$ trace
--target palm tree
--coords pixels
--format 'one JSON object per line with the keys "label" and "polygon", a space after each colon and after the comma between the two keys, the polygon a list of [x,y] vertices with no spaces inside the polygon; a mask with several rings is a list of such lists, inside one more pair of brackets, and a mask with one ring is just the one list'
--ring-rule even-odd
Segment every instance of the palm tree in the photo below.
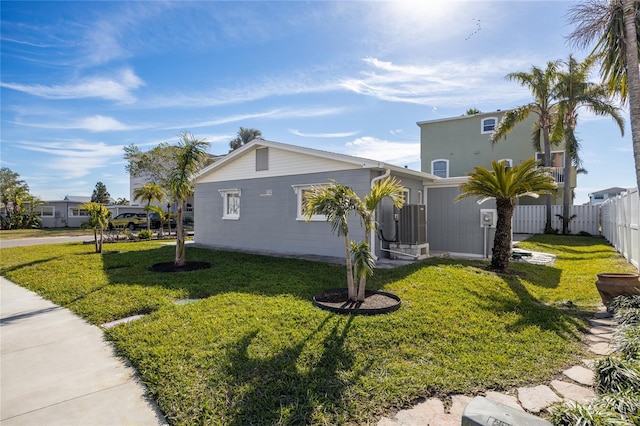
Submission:
{"label": "palm tree", "polygon": [[[365,238],[364,243],[367,250],[370,251],[369,243],[371,238],[371,233],[375,228],[375,211],[380,202],[387,197],[390,199],[395,207],[401,208],[404,203],[404,187],[393,177],[389,176],[383,180],[376,181],[369,194],[364,197],[364,203],[361,203],[357,211],[363,221],[365,228]],[[362,302],[365,298],[366,279],[369,273],[357,273],[359,280],[357,301]],[[367,271],[367,267],[361,270]],[[373,255],[369,254],[372,260]],[[361,257],[359,259],[367,259]]]}
{"label": "palm tree", "polygon": [[539,167],[537,162],[532,158],[518,165],[508,168],[504,161],[499,162],[491,161],[492,171],[477,165],[474,172],[470,173],[468,181],[460,186],[461,193],[455,201],[468,197],[495,198],[497,213],[497,221],[490,269],[499,272],[506,272],[511,254],[511,224],[516,198],[527,195],[545,194],[557,188],[556,184],[548,169]]}
{"label": "palm tree", "polygon": [[102,204],[98,202],[89,202],[80,206],[80,210],[86,210],[89,217],[88,225],[94,230],[94,234],[95,253],[102,253],[103,239],[103,232],[108,227],[109,219],[111,212]]}
{"label": "palm tree", "polygon": [[145,208],[147,216],[147,230],[150,230],[150,219],[149,215],[150,207],[151,202],[155,200],[159,202],[159,203],[163,201],[166,195],[165,191],[159,184],[153,183],[145,183],[142,187],[136,188],[133,193],[134,199],[146,200],[147,203]]}
{"label": "palm tree", "polygon": [[159,230],[158,233],[158,237],[163,237],[163,231],[164,233],[163,227],[165,222],[171,219],[169,217],[170,213],[169,212],[165,212],[160,206],[152,205],[154,206],[148,206],[148,211],[150,211],[156,213],[160,222]]}
{"label": "palm tree", "polygon": [[262,136],[261,130],[240,127],[237,134],[237,137],[230,141],[229,146],[230,144],[230,151],[233,151],[248,143],[253,140]]}
{"label": "palm tree", "polygon": [[567,234],[569,229],[572,180],[571,167],[579,168],[581,164],[579,156],[579,143],[575,135],[578,117],[578,110],[583,107],[600,116],[611,116],[624,134],[624,121],[620,114],[620,109],[614,106],[609,97],[605,86],[588,81],[590,72],[594,63],[595,57],[587,57],[581,64],[570,55],[568,60],[565,64],[567,69],[558,73],[558,109],[559,119],[554,129],[554,134],[561,136],[565,144],[563,209],[562,218],[563,223],[562,233]]}
{"label": "palm tree", "polygon": [[585,0],[572,7],[569,16],[570,23],[575,24],[576,28],[568,38],[578,47],[587,47],[596,39],[596,44],[593,52],[601,61],[601,75],[610,92],[617,92],[624,101],[629,101],[631,130],[636,172],[637,184],[640,188],[640,74],[638,57],[640,50],[640,2],[636,0],[614,0],[610,1],[594,0]]}
{"label": "palm tree", "polygon": [[349,234],[348,219],[351,212],[355,212],[363,202],[352,188],[342,185],[332,180],[330,185],[316,186],[312,187],[309,191],[304,194],[304,214],[307,220],[310,221],[313,215],[324,215],[331,224],[332,232],[344,237],[348,296],[349,300],[356,301],[357,297],[357,292],[355,286],[351,258]]}
{"label": "palm tree", "polygon": [[183,225],[183,205],[188,195],[192,195],[194,188],[194,183],[193,179],[198,170],[200,170],[207,158],[206,150],[209,148],[209,142],[197,139],[189,132],[185,131],[180,134],[180,140],[177,147],[177,157],[175,160],[175,167],[170,171],[169,180],[172,198],[176,200],[177,206],[177,222],[176,253],[174,262],[176,267],[182,267],[186,265],[185,241]]}
{"label": "palm tree", "polygon": [[[557,79],[557,61],[549,61],[545,70],[533,65],[530,72],[516,72],[508,74],[506,78],[529,88],[534,98],[533,102],[509,111],[504,116],[492,135],[491,140],[495,143],[506,136],[517,124],[528,118],[530,114],[534,114],[538,117],[535,122],[532,137],[533,146],[536,151],[540,151],[540,141],[542,136],[544,156],[542,165],[547,167],[551,166],[551,147],[550,132],[555,120],[555,87]],[[545,197],[546,209],[545,232],[551,232],[551,195],[549,194]]]}

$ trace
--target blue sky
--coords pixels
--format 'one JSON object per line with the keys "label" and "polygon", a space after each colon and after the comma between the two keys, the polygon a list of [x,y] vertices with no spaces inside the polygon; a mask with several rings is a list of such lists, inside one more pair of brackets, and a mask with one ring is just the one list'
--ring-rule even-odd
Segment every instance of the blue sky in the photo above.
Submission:
{"label": "blue sky", "polygon": [[[259,129],[266,139],[365,157],[419,169],[419,121],[458,116],[473,106],[484,112],[514,107],[531,101],[528,91],[503,77],[509,72],[529,70],[532,65],[544,67],[548,60],[567,59],[571,52],[580,60],[587,54],[571,47],[565,39],[572,29],[566,20],[570,1],[424,1],[372,2],[354,1],[154,2],[59,2],[1,1],[1,165],[21,174],[34,194],[49,201],[68,195],[90,195],[98,181],[102,181],[114,198],[130,196],[122,147],[133,143],[144,150],[163,142],[175,143],[183,129],[209,141],[213,154],[224,154],[240,126]],[[624,138],[611,119],[599,119],[582,111],[577,128],[587,175],[579,175],[576,204],[588,201],[587,193],[613,186],[636,187],[627,108]]]}

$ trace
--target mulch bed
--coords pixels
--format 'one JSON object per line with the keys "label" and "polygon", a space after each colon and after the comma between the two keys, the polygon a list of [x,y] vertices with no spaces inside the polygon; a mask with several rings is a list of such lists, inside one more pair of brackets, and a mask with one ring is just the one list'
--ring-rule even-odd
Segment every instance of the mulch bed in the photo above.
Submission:
{"label": "mulch bed", "polygon": [[157,263],[151,266],[148,270],[155,272],[163,272],[167,273],[174,272],[185,272],[194,271],[211,268],[212,264],[210,262],[196,261],[190,261],[185,264],[185,266],[179,267],[175,266],[174,262],[169,262]]}
{"label": "mulch bed", "polygon": [[348,300],[348,293],[346,289],[331,289],[318,294],[313,297],[313,303],[320,308],[338,313],[347,314],[357,314],[372,315],[393,312],[399,308],[401,302],[399,297],[388,292],[373,290],[367,290],[365,293],[365,300],[358,303]]}

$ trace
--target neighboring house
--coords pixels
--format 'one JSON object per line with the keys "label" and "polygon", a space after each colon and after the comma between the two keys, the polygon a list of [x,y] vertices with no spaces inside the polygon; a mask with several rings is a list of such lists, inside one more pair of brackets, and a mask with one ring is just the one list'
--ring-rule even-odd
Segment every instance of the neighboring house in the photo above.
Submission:
{"label": "neighboring house", "polygon": [[[135,199],[134,194],[135,190],[141,187],[149,181],[149,177],[144,175],[135,177],[130,175],[130,202],[132,206],[146,206],[146,200]],[[194,203],[192,194],[186,198],[183,210],[184,217],[193,218],[193,207]],[[176,214],[177,210],[174,201],[167,199],[161,204],[155,201],[151,205],[157,205],[164,209],[167,209]],[[208,163],[212,163],[225,156],[221,155],[208,154]]]}
{"label": "neighboring house", "polygon": [[[398,178],[406,189],[406,202],[416,207],[405,206],[399,214],[388,199],[384,200],[377,210],[378,229],[383,231],[385,239],[390,240],[399,235],[403,241],[392,243],[383,241],[379,234],[372,237],[373,253],[379,257],[389,257],[391,251],[404,250],[400,243],[407,241],[420,256],[428,254],[425,208],[425,188],[439,178],[432,175],[372,160],[276,142],[256,139],[231,153],[202,170],[196,178],[194,213],[195,217],[194,239],[196,243],[211,247],[289,255],[311,255],[344,258],[344,239],[332,233],[331,226],[323,215],[306,222],[303,212],[304,194],[314,185],[328,184],[333,180],[351,187],[362,197],[368,193],[375,181],[388,175]],[[360,241],[364,238],[364,229],[354,213],[349,221],[350,239]],[[396,227],[396,219],[409,214],[415,216],[404,218]]]}
{"label": "neighboring house", "polygon": [[[536,117],[533,113],[529,118],[515,126],[506,138],[494,143],[489,138],[504,115],[504,111],[499,111],[418,122],[421,134],[421,170],[443,178],[464,176],[473,171],[475,166],[481,166],[490,169],[491,160],[505,160],[512,165],[516,165],[529,158],[534,157],[539,160],[543,160],[543,153],[534,151],[532,140],[533,125]],[[552,204],[562,204],[564,185],[564,146],[552,146],[551,151],[553,174],[559,188],[552,200]],[[521,204],[544,204],[544,198],[523,197],[517,202]],[[576,185],[575,169],[572,169],[572,184]],[[571,190],[572,195],[575,186]]]}
{"label": "neighboring house", "polygon": [[595,205],[603,203],[606,200],[617,196],[624,192],[628,191],[628,189],[619,187],[613,187],[594,192],[589,194],[589,205]]}
{"label": "neighboring house", "polygon": [[[83,223],[89,220],[85,210],[81,209],[81,205],[91,201],[91,196],[71,196],[67,195],[61,200],[57,200],[45,201],[43,205],[38,208],[42,222],[42,228],[80,227]],[[114,217],[123,212],[138,212],[142,210],[141,207],[118,205],[106,205],[107,209],[111,212]]]}

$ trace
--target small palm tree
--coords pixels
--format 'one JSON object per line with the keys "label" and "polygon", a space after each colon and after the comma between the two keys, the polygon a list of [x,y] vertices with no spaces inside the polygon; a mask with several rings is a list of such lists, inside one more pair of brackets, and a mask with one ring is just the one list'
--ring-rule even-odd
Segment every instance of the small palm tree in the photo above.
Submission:
{"label": "small palm tree", "polygon": [[349,300],[356,301],[357,293],[354,281],[350,247],[348,220],[350,214],[358,209],[362,202],[356,193],[352,188],[342,185],[332,180],[330,185],[316,186],[312,187],[311,190],[305,193],[304,212],[307,221],[311,220],[313,215],[324,215],[331,224],[332,232],[344,237],[348,295]]}
{"label": "small palm tree", "polygon": [[[508,74],[507,78],[529,88],[534,98],[533,102],[507,112],[491,136],[491,140],[495,143],[506,136],[515,126],[533,113],[537,116],[534,126],[532,137],[533,146],[536,151],[541,151],[540,142],[542,136],[544,156],[543,166],[551,167],[551,144],[550,133],[555,120],[556,104],[555,103],[558,61],[549,61],[545,69],[533,66],[529,72],[516,72]],[[545,232],[551,231],[551,195],[547,195],[545,199],[546,209]]]}
{"label": "small palm tree", "polygon": [[86,211],[89,218],[88,225],[93,229],[94,233],[95,253],[102,253],[103,239],[103,233],[105,229],[107,229],[111,213],[103,204],[96,202],[89,202],[80,206],[80,209]]}
{"label": "small palm tree", "polygon": [[460,186],[461,193],[456,200],[474,196],[482,198],[495,198],[497,211],[497,221],[490,269],[499,272],[506,272],[511,254],[511,223],[516,199],[522,196],[531,195],[545,194],[557,188],[556,183],[547,168],[538,167],[538,163],[532,158],[518,165],[508,168],[504,161],[491,163],[492,171],[476,165],[474,172],[470,173],[468,181]]}
{"label": "small palm tree", "polygon": [[148,206],[148,210],[157,214],[160,222],[160,225],[158,233],[158,237],[162,237],[164,232],[163,229],[164,223],[170,219],[169,214],[170,216],[170,213],[165,211],[160,207],[155,205],[151,206]]}
{"label": "small palm tree", "polygon": [[558,112],[559,118],[553,130],[555,138],[562,137],[565,144],[563,209],[562,218],[563,223],[562,233],[566,235],[569,231],[571,190],[572,184],[571,167],[581,168],[581,161],[579,155],[579,143],[576,137],[575,132],[578,120],[578,110],[583,107],[599,116],[608,115],[614,119],[622,134],[624,133],[624,122],[619,108],[613,105],[605,86],[590,82],[589,75],[595,59],[594,57],[588,57],[583,62],[579,62],[571,55],[566,63],[566,69],[558,73],[557,97],[558,101]]}
{"label": "small palm tree", "polygon": [[190,132],[184,131],[181,134],[174,168],[170,172],[169,179],[172,197],[176,200],[177,206],[177,226],[175,266],[182,267],[186,265],[185,239],[183,225],[183,206],[187,196],[193,194],[194,188],[194,177],[204,164],[207,158],[206,151],[209,147],[209,142],[196,139]]}
{"label": "small palm tree", "polygon": [[147,216],[147,230],[150,230],[150,224],[149,209],[151,202],[155,200],[161,203],[164,199],[166,195],[165,191],[159,184],[153,183],[145,183],[142,187],[136,188],[133,193],[134,197],[134,200],[140,199],[141,200],[146,200],[147,203],[145,208]]}
{"label": "small palm tree", "polygon": [[[393,177],[389,176],[383,180],[376,181],[369,194],[365,196],[364,201],[356,212],[360,215],[365,227],[365,239],[366,249],[370,251],[369,243],[371,238],[372,231],[375,230],[375,211],[380,202],[384,199],[388,197],[396,208],[401,208],[405,202],[404,197],[404,192],[405,188]],[[365,293],[367,274],[358,274],[360,281],[358,287],[358,301],[364,301],[365,297]],[[368,255],[373,259],[373,254]]]}

